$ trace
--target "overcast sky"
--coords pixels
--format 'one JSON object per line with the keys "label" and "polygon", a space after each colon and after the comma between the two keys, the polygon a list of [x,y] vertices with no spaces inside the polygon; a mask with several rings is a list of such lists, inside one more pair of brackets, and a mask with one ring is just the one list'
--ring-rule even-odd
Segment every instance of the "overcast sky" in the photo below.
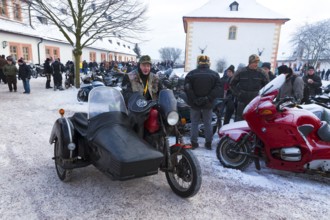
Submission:
{"label": "overcast sky", "polygon": [[[149,5],[148,15],[149,19],[147,23],[150,30],[144,38],[146,41],[140,44],[142,54],[147,54],[151,55],[153,59],[159,59],[159,54],[158,50],[163,47],[173,47],[182,49],[182,59],[184,54],[185,44],[185,36],[182,17],[187,14],[199,8],[210,0],[168,0],[164,1],[154,0],[145,0]],[[279,53],[285,55],[284,53],[288,53],[286,48],[289,46],[288,42],[292,34],[296,28],[308,22],[309,23],[325,19],[330,18],[330,0],[257,0],[257,2],[290,19],[292,19],[282,26]]]}

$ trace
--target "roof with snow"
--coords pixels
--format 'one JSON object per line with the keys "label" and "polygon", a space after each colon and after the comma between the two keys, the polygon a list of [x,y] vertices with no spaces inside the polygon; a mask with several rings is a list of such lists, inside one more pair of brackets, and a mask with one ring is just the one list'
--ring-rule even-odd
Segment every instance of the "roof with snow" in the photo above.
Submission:
{"label": "roof with snow", "polygon": [[[26,23],[16,21],[4,18],[0,18],[0,31],[22,35],[27,36],[38,38],[41,38],[45,40],[53,41],[57,42],[68,43],[67,39],[63,35],[56,26],[43,24],[36,19],[33,20],[32,26]],[[106,51],[110,51],[115,52],[132,55],[136,55],[133,50],[134,46],[118,38],[103,38],[105,39],[100,39],[96,41],[90,46],[87,48],[93,48]]]}
{"label": "roof with snow", "polygon": [[[256,0],[239,0],[235,1],[231,0],[211,0],[198,9],[184,16],[184,18],[234,18],[257,19],[277,19],[289,21],[290,19],[283,16],[257,3]],[[238,5],[238,10],[231,10],[232,8],[230,8],[236,4]]]}

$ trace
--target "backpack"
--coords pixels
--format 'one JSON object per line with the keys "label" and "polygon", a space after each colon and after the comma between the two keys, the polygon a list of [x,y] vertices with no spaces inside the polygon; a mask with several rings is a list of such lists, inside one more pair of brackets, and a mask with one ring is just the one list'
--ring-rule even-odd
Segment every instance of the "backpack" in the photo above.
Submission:
{"label": "backpack", "polygon": [[[309,103],[309,95],[310,95],[308,86],[304,83],[303,96],[303,97],[300,103],[298,104]],[[294,75],[293,76],[291,79],[292,89],[293,89],[294,82],[297,77],[298,76]]]}

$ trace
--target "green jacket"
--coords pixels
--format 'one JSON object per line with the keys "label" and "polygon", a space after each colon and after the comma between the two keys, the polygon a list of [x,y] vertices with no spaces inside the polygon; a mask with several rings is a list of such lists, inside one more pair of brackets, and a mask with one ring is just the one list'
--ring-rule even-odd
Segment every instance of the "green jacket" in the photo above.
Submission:
{"label": "green jacket", "polygon": [[4,75],[7,76],[16,76],[18,72],[18,70],[16,66],[17,65],[11,64],[6,64],[3,68]]}

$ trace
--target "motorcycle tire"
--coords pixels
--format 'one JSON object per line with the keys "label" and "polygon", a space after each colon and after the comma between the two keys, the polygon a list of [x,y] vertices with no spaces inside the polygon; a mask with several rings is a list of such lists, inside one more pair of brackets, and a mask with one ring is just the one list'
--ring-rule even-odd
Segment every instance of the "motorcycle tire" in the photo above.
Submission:
{"label": "motorcycle tire", "polygon": [[71,175],[72,171],[71,169],[65,169],[59,165],[60,156],[59,153],[59,142],[60,141],[56,140],[54,146],[54,150],[55,166],[56,172],[60,180],[66,182],[70,180],[71,179]]}
{"label": "motorcycle tire", "polygon": [[83,90],[85,89],[80,89],[77,94],[77,100],[80,102],[87,102],[88,100],[88,95],[87,91]]}
{"label": "motorcycle tire", "polygon": [[171,149],[171,160],[175,170],[167,170],[165,174],[166,174],[166,178],[170,186],[174,193],[181,197],[186,198],[194,196],[199,190],[201,186],[202,180],[201,168],[199,163],[197,159],[190,149],[182,149],[179,147],[175,147]]}
{"label": "motorcycle tire", "polygon": [[248,143],[244,143],[244,144],[239,146],[239,153],[236,153],[238,149],[235,149],[235,144],[237,143],[228,137],[223,137],[219,142],[216,151],[217,158],[218,158],[220,162],[224,167],[242,170],[244,170],[253,162],[253,158],[247,155],[251,153],[251,149]]}
{"label": "motorcycle tire", "polygon": [[32,74],[31,74],[33,78],[38,78],[38,75],[36,71],[34,70],[32,70]]}

